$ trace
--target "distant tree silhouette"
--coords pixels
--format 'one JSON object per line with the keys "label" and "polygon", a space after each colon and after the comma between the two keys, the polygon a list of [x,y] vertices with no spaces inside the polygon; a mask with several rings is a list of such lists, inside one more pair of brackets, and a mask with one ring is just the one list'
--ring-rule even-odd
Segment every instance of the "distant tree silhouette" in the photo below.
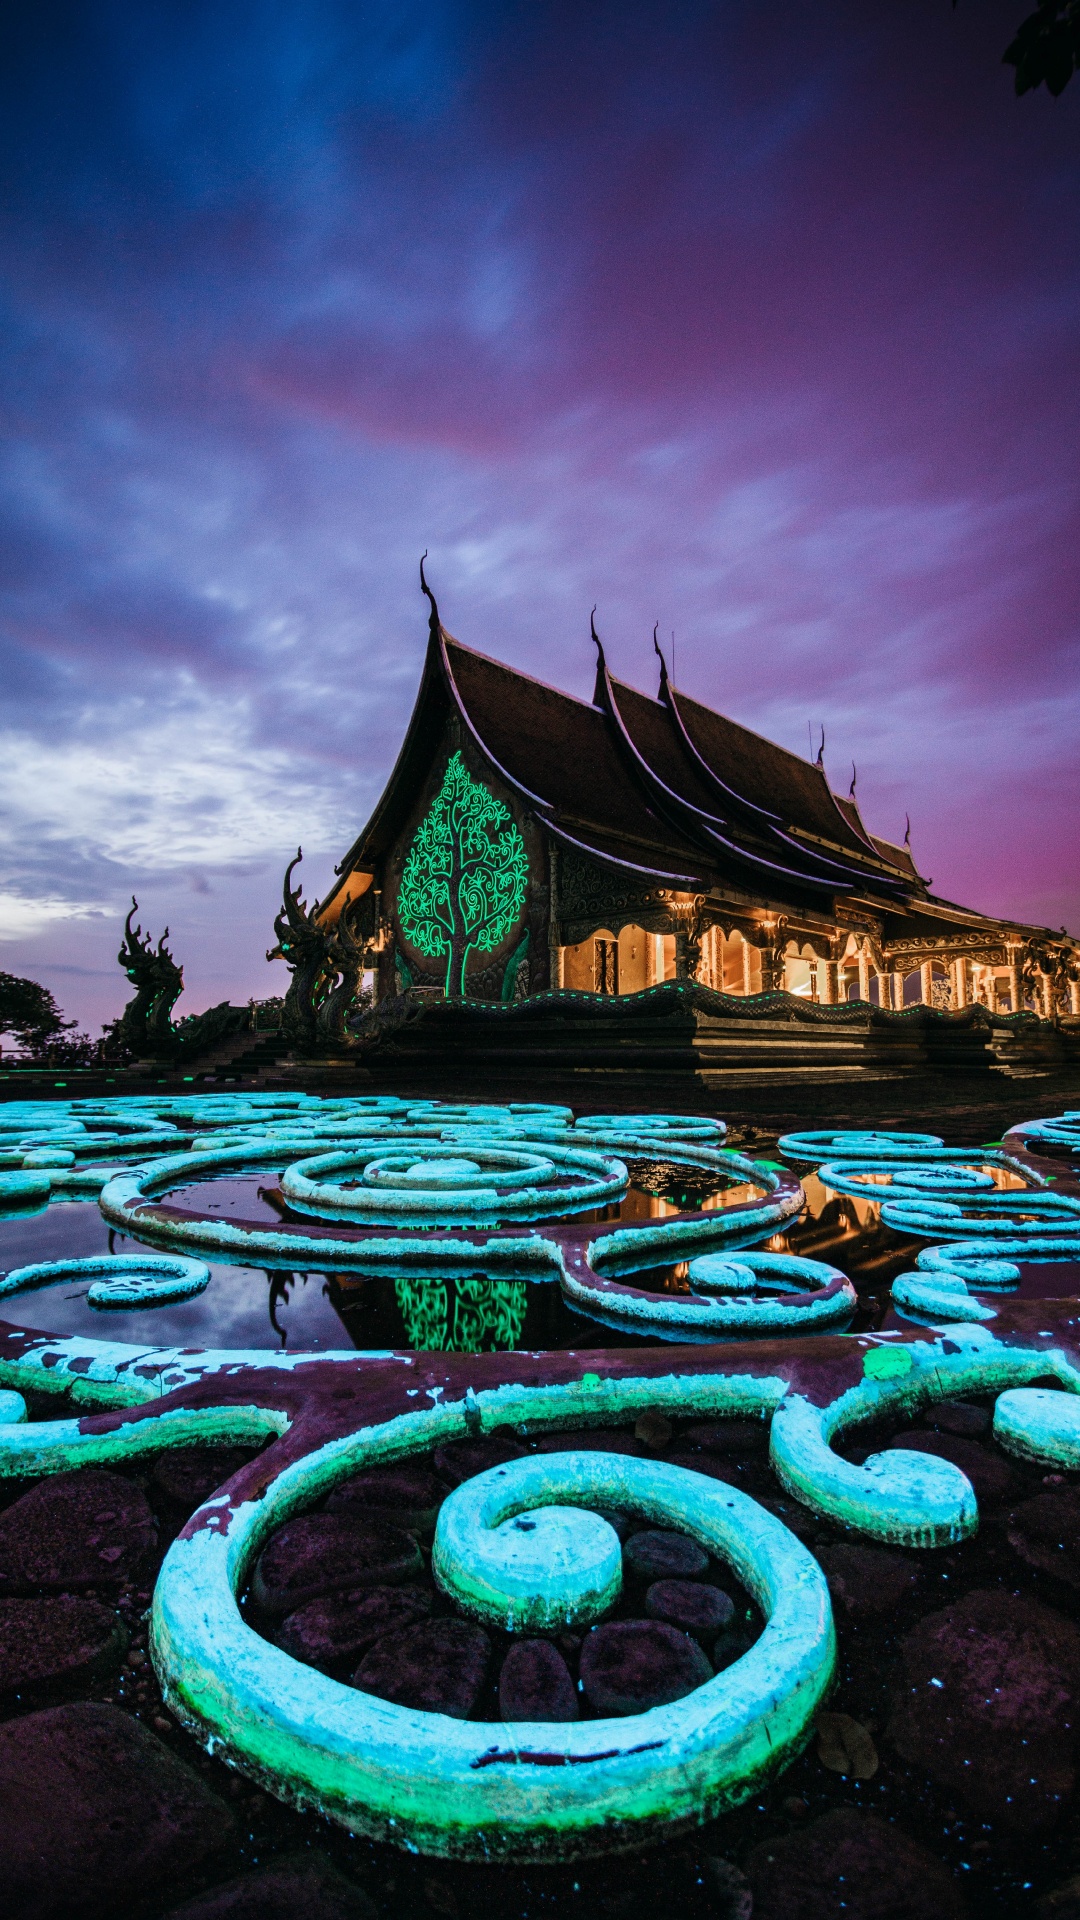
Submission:
{"label": "distant tree silhouette", "polygon": [[[1055,97],[1061,94],[1080,65],[1080,0],[1040,0],[1035,10],[1023,20],[1002,57],[1004,63],[1015,67],[1015,93],[1021,95],[1042,85]],[[953,0],[954,9],[959,0]]]}
{"label": "distant tree silhouette", "polygon": [[73,1027],[75,1022],[65,1020],[53,996],[45,987],[30,979],[0,972],[0,1034],[11,1033],[28,1051],[41,1046]]}

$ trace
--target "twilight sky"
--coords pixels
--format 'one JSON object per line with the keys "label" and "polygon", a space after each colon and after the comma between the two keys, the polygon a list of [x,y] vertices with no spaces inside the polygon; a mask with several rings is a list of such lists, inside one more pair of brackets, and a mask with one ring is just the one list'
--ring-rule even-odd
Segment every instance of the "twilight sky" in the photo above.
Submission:
{"label": "twilight sky", "polygon": [[128,997],[113,955],[131,890],[155,933],[168,921],[189,987],[178,1011],[284,989],[284,968],[264,961],[286,855],[302,841],[309,894],[323,892],[391,767],[417,684],[427,626],[416,566],[425,546],[444,622],[461,640],[589,697],[591,604],[618,673],[653,691],[652,623],[675,641],[678,683],[797,751],[823,722],[829,775],[846,793],[854,760],[867,824],[898,839],[910,811],[915,857],[946,896],[1079,932],[1080,86],[1016,100],[1000,58],[1026,0],[700,0],[487,0],[172,0],[65,5],[5,9],[0,37],[0,647],[0,969],[34,974],[92,1029]]}

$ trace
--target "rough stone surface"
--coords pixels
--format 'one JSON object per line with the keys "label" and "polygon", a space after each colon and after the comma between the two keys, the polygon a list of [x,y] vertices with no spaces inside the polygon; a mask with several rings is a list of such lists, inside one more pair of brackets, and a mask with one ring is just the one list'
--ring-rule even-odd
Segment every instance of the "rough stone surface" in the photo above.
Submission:
{"label": "rough stone surface", "polygon": [[712,1647],[712,1661],[717,1672],[723,1671],[746,1653],[759,1635],[745,1624],[734,1624],[718,1635]]}
{"label": "rough stone surface", "polygon": [[256,1563],[252,1581],[252,1595],[259,1609],[272,1614],[286,1614],[327,1593],[366,1586],[397,1584],[418,1574],[423,1563],[416,1542],[407,1532],[376,1522],[362,1521],[343,1514],[307,1514],[287,1523],[273,1534]]}
{"label": "rough stone surface", "polygon": [[329,1859],[315,1852],[282,1856],[268,1865],[246,1873],[169,1910],[163,1920],[375,1920],[375,1909],[369,1897],[338,1871]]}
{"label": "rough stone surface", "polygon": [[973,1439],[944,1433],[914,1430],[897,1436],[889,1442],[890,1448],[903,1448],[935,1454],[957,1466],[970,1480],[980,1506],[992,1506],[1016,1499],[1022,1488],[1020,1476],[1005,1460]]}
{"label": "rough stone surface", "polygon": [[648,1615],[687,1632],[698,1634],[717,1631],[730,1623],[734,1614],[734,1602],[726,1592],[712,1585],[677,1579],[656,1581],[646,1590],[645,1608]]}
{"label": "rough stone surface", "polygon": [[841,1543],[817,1551],[816,1556],[824,1570],[835,1602],[853,1620],[869,1619],[893,1612],[917,1587],[921,1570],[913,1558],[893,1550],[876,1546]]}
{"label": "rough stone surface", "polygon": [[435,1470],[445,1479],[455,1486],[493,1466],[521,1457],[527,1452],[526,1448],[509,1437],[490,1436],[472,1440],[467,1439],[449,1442],[437,1449],[434,1456]]}
{"label": "rough stone surface", "polygon": [[642,1712],[684,1696],[713,1677],[713,1667],[695,1639],[658,1620],[625,1620],[606,1623],[592,1630],[585,1638],[580,1656],[580,1674],[589,1703],[599,1715],[624,1715]]}
{"label": "rough stone surface", "polygon": [[[663,1455],[664,1462],[729,1484],[742,1486],[747,1476],[735,1459],[699,1450],[677,1447],[665,1451]],[[755,1477],[760,1477],[763,1470],[761,1463],[754,1461]]]}
{"label": "rough stone surface", "polygon": [[992,1416],[987,1409],[959,1400],[944,1400],[931,1405],[925,1410],[924,1423],[929,1427],[959,1436],[974,1438],[989,1434],[992,1426]]}
{"label": "rough stone surface", "polygon": [[118,1913],[118,1889],[130,1904],[168,1876],[189,1871],[231,1837],[233,1818],[225,1804],[139,1722],[112,1706],[80,1702],[21,1717],[0,1726],[0,1886],[4,1887],[4,1920],[74,1920],[74,1916]]}
{"label": "rough stone surface", "polygon": [[926,1617],[901,1642],[905,1685],[887,1732],[903,1759],[927,1772],[982,1819],[999,1821],[1013,1831],[1026,1832],[1049,1826],[1057,1817],[1075,1789],[1075,1730],[1080,1699],[1080,1627],[1036,1601],[996,1590],[972,1592],[956,1605]]}
{"label": "rough stone surface", "polygon": [[164,1453],[155,1461],[151,1481],[151,1492],[161,1498],[163,1505],[187,1518],[227,1481],[255,1456],[254,1450],[247,1448],[191,1446]]}
{"label": "rough stone surface", "polygon": [[499,1709],[504,1721],[569,1722],[579,1717],[577,1692],[566,1662],[554,1644],[540,1639],[525,1639],[512,1646],[503,1663],[499,1678]]}
{"label": "rough stone surface", "polygon": [[0,1599],[0,1696],[45,1694],[52,1690],[92,1684],[120,1665],[129,1643],[129,1635],[115,1612],[92,1599],[66,1595]]}
{"label": "rough stone surface", "polygon": [[908,1835],[880,1819],[846,1807],[834,1810],[783,1837],[760,1844],[752,1850],[744,1866],[753,1894],[753,1920],[966,1920],[969,1911],[950,1873]]}
{"label": "rough stone surface", "polygon": [[395,1703],[464,1720],[475,1711],[485,1680],[491,1652],[488,1636],[478,1627],[455,1618],[442,1618],[396,1633],[385,1635],[371,1648],[353,1676],[353,1686]]}
{"label": "rough stone surface", "polygon": [[1007,1532],[1010,1544],[1029,1565],[1053,1575],[1073,1588],[1080,1588],[1080,1488],[1065,1486],[1048,1490],[1017,1506],[1009,1516]]}
{"label": "rough stone surface", "polygon": [[137,1574],[157,1540],[153,1515],[141,1489],[119,1475],[91,1468],[56,1474],[35,1486],[0,1515],[0,1594],[26,1594],[38,1591],[61,1591],[118,1585]]}
{"label": "rough stone surface", "polygon": [[709,1561],[708,1553],[692,1538],[672,1531],[656,1529],[647,1529],[635,1534],[625,1542],[623,1550],[627,1571],[632,1577],[650,1582],[668,1579],[692,1579],[706,1572]]}
{"label": "rough stone surface", "polygon": [[434,1526],[440,1506],[449,1488],[429,1468],[405,1462],[367,1469],[351,1477],[336,1488],[325,1501],[326,1512],[363,1513],[388,1520],[397,1526],[425,1531]]}
{"label": "rough stone surface", "polygon": [[277,1634],[279,1646],[297,1660],[330,1672],[354,1663],[381,1635],[417,1624],[430,1615],[433,1597],[428,1590],[414,1586],[379,1586],[323,1596],[285,1617]]}
{"label": "rough stone surface", "polygon": [[727,1421],[694,1423],[682,1431],[680,1442],[683,1446],[721,1455],[742,1455],[748,1452],[763,1451],[767,1443],[769,1428],[767,1422],[751,1419],[732,1419]]}
{"label": "rough stone surface", "polygon": [[1076,1875],[1045,1893],[1035,1906],[1036,1920],[1080,1920],[1080,1875]]}
{"label": "rough stone surface", "polygon": [[647,1447],[627,1429],[588,1429],[570,1430],[538,1436],[533,1443],[533,1449],[538,1452],[547,1453],[567,1451],[602,1451],[629,1456],[640,1457],[647,1453]]}

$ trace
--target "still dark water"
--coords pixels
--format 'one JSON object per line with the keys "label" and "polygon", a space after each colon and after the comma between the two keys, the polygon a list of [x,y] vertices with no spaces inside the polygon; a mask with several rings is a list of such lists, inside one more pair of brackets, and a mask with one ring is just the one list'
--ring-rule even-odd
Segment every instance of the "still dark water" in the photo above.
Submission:
{"label": "still dark water", "polygon": [[[493,1277],[481,1269],[451,1277],[369,1274],[360,1271],[249,1267],[211,1259],[212,1279],[204,1294],[161,1308],[101,1312],[87,1305],[88,1280],[51,1286],[0,1300],[0,1319],[50,1331],[152,1344],[302,1351],[394,1348],[463,1351],[645,1346],[657,1339],[606,1326],[568,1307],[555,1279]],[[854,1281],[859,1296],[853,1332],[906,1325],[890,1305],[889,1289],[896,1275],[913,1267],[924,1240],[904,1237],[883,1226],[875,1202],[833,1194],[810,1173],[803,1176],[807,1208],[785,1232],[740,1243],[800,1255],[837,1266]],[[139,1251],[140,1242],[108,1228],[94,1201],[59,1200],[35,1212],[18,1211],[0,1220],[0,1272],[43,1261]],[[667,1218],[688,1206],[718,1212],[754,1197],[756,1190],[737,1180],[711,1190],[687,1185],[688,1169],[660,1162],[634,1165],[635,1180],[622,1202],[576,1217],[584,1223]],[[273,1228],[290,1219],[302,1228],[309,1222],[286,1207],[273,1169],[201,1181],[173,1191],[169,1202]],[[1080,1265],[1056,1262],[1024,1266],[1014,1297],[1058,1297],[1080,1291]],[[689,1292],[686,1262],[642,1268],[627,1276],[636,1285],[675,1294]]]}

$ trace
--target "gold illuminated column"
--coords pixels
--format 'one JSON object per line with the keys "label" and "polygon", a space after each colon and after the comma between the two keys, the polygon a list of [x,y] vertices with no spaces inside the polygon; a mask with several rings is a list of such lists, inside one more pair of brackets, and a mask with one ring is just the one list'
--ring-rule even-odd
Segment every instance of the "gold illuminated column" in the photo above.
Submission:
{"label": "gold illuminated column", "polygon": [[1019,1012],[1021,1006],[1021,986],[1019,956],[1019,949],[1014,946],[1010,946],[1006,949],[1011,1012]]}
{"label": "gold illuminated column", "polygon": [[899,971],[894,971],[890,976],[892,987],[892,1003],[895,1010],[902,1010],[904,1005],[904,974]]}
{"label": "gold illuminated column", "polygon": [[837,977],[837,963],[830,959],[818,960],[817,972],[820,998],[823,1004],[834,1005],[838,1002]]}
{"label": "gold illuminated column", "polygon": [[858,979],[858,991],[860,1000],[870,1002],[870,959],[864,944],[857,949]]}
{"label": "gold illuminated column", "polygon": [[1080,1015],[1080,978],[1070,980],[1069,984],[1070,1002],[1070,1007],[1072,1015]]}
{"label": "gold illuminated column", "polygon": [[923,1003],[928,1006],[933,1005],[933,976],[932,963],[928,961],[922,964],[920,969],[921,979],[921,990]]}
{"label": "gold illuminated column", "polygon": [[745,996],[750,996],[752,992],[752,977],[751,954],[750,945],[743,937],[742,945],[743,992]]}
{"label": "gold illuminated column", "polygon": [[954,1004],[959,1009],[966,1007],[969,1003],[967,972],[967,963],[964,955],[959,955],[954,959],[952,966],[954,985]]}

